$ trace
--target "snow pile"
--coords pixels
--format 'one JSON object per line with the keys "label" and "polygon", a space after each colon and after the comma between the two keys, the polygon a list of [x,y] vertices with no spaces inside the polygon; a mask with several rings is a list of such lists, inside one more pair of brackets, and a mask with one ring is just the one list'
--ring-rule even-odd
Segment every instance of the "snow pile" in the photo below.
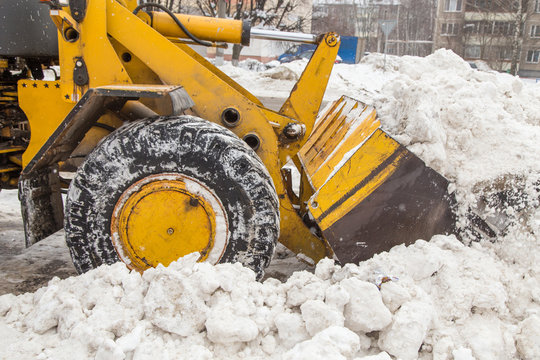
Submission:
{"label": "snow pile", "polygon": [[[479,71],[471,68],[468,63],[449,50],[442,49],[425,58],[387,56],[386,71],[383,67],[384,59],[381,54],[373,54],[364,58],[362,63],[354,65],[340,64],[335,65],[328,87],[329,100],[333,100],[341,94],[346,94],[375,106],[383,124],[383,128],[427,163],[455,183],[460,188],[469,191],[479,183],[511,175],[528,175],[531,170],[538,173],[540,169],[540,147],[536,146],[540,139],[540,86],[524,84],[520,79],[507,74]],[[301,75],[308,61],[302,60],[277,66],[262,72],[252,72],[227,65],[221,69],[255,93],[264,94],[265,91],[290,88],[296,79]],[[268,86],[269,79],[273,79],[272,86]]]}
{"label": "snow pile", "polygon": [[[359,359],[376,354],[379,359],[390,359],[388,354],[404,360],[422,358],[450,359],[457,354],[471,354],[477,359],[539,358],[540,350],[537,340],[540,330],[538,294],[531,293],[530,287],[539,290],[538,277],[519,279],[510,267],[495,260],[491,251],[478,247],[468,248],[453,237],[437,236],[430,242],[420,241],[409,247],[399,246],[358,265],[337,266],[328,258],[318,264],[314,273],[296,272],[285,284],[271,278],[262,283],[256,282],[254,273],[238,264],[211,265],[196,263],[197,253],[187,256],[167,268],[159,267],[141,274],[128,271],[123,264],[100,268],[75,278],[51,281],[48,287],[19,296],[7,295],[0,297],[0,332],[3,344],[0,357],[49,359],[86,358],[107,359],[195,358],[202,359],[264,358],[273,359]],[[520,292],[529,294],[515,302],[515,281],[519,282]]]}
{"label": "snow pile", "polygon": [[300,60],[282,64],[278,66],[268,70],[260,75],[264,77],[281,80],[290,80],[297,81],[300,77],[308,62],[305,58]]}
{"label": "snow pile", "polygon": [[523,175],[540,169],[540,149],[537,145],[540,140],[540,93],[537,88],[527,86],[518,78],[505,74],[474,70],[458,56],[447,50],[441,50],[425,58],[408,57],[392,58],[392,71],[398,74],[383,86],[374,104],[378,111],[384,129],[390,132],[399,141],[460,187],[470,189],[479,182],[494,179],[508,174]]}
{"label": "snow pile", "polygon": [[240,61],[238,65],[239,67],[247,70],[259,72],[264,71],[275,66],[276,65],[273,61],[266,64],[254,59],[245,59],[247,60]]}

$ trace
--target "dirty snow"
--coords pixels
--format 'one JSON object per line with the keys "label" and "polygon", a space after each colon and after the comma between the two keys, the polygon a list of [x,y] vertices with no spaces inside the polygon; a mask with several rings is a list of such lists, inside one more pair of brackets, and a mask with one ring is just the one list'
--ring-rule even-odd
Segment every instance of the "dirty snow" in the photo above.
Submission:
{"label": "dirty snow", "polygon": [[[505,231],[492,241],[459,242],[456,237],[439,235],[408,246],[399,246],[359,264],[339,266],[329,259],[321,261],[312,272],[299,270],[283,281],[272,278],[257,283],[253,273],[237,264],[212,265],[195,263],[196,253],[168,266],[149,270],[142,275],[127,270],[122,264],[102,267],[78,277],[55,279],[38,291],[17,296],[11,294],[0,296],[0,358],[27,359],[185,359],[447,359],[540,359],[540,211],[538,207],[538,181],[540,170],[540,87],[507,75],[474,70],[450,51],[441,50],[426,58],[389,57],[385,72],[381,55],[368,56],[360,65],[337,65],[330,80],[327,101],[345,93],[377,107],[384,128],[451,181],[462,208],[477,207],[486,191],[514,191]],[[302,61],[257,72],[225,65],[222,69],[257,95],[283,96],[301,73]]]}

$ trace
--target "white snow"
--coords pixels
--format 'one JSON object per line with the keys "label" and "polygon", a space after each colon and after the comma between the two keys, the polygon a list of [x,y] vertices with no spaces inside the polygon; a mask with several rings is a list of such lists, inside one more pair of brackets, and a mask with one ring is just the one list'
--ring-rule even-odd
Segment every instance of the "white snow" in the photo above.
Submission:
{"label": "white snow", "polygon": [[[384,129],[451,181],[462,208],[475,207],[490,188],[516,190],[521,194],[520,201],[505,212],[514,222],[493,241],[462,243],[456,237],[439,235],[418,241],[408,247],[401,245],[357,265],[349,264],[342,267],[325,258],[313,271],[296,271],[284,282],[271,278],[262,283],[255,281],[254,273],[238,264],[196,264],[197,254],[188,255],[166,268],[160,266],[143,273],[129,272],[123,264],[101,267],[86,274],[62,280],[56,279],[34,293],[0,296],[0,358],[23,359],[326,359],[386,360],[391,359],[540,359],[540,212],[538,205],[540,162],[540,86],[507,75],[474,70],[452,52],[441,50],[426,58],[389,57],[386,72],[382,68],[382,56],[370,55],[359,65],[336,65],[326,97],[328,101],[344,93],[373,105],[378,111]],[[281,96],[290,89],[301,72],[301,62],[260,72],[224,66],[224,70],[256,95]]]}

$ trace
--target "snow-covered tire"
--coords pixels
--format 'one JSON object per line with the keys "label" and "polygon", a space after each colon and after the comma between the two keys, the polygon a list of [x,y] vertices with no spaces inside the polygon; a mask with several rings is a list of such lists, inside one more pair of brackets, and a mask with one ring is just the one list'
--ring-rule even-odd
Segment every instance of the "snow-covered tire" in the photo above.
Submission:
{"label": "snow-covered tire", "polygon": [[191,116],[171,116],[145,119],[125,125],[104,139],[88,156],[71,183],[66,204],[65,221],[66,239],[75,267],[80,274],[103,264],[111,264],[122,260],[111,241],[111,218],[116,204],[125,190],[138,181],[152,174],[177,173],[193,178],[209,187],[223,204],[228,224],[228,238],[226,248],[218,262],[240,262],[254,271],[258,278],[262,276],[271,259],[279,234],[279,203],[271,177],[256,153],[233,133],[219,125]]}

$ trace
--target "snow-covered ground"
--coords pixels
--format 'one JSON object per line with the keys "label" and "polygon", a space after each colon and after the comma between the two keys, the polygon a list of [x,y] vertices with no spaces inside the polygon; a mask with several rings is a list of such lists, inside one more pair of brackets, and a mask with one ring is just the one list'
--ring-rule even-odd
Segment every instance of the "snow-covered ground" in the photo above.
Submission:
{"label": "snow-covered ground", "polygon": [[[166,268],[160,267],[141,274],[128,272],[122,264],[97,269],[81,276],[54,280],[38,291],[17,296],[11,294],[0,296],[0,358],[25,359],[334,359],[540,359],[540,212],[538,204],[540,181],[540,85],[525,82],[508,75],[475,70],[450,51],[441,50],[426,58],[389,57],[386,71],[382,71],[383,58],[375,53],[356,65],[337,64],[330,80],[327,101],[345,94],[376,106],[384,129],[450,180],[463,213],[474,209],[499,221],[500,235],[491,241],[459,241],[452,235],[420,240],[408,247],[400,246],[360,264],[341,267],[326,258],[312,271],[301,271],[258,283],[251,271],[230,263],[216,266],[196,263],[190,255]],[[285,97],[306,63],[296,62],[257,72],[225,65],[222,69],[257,96]],[[504,210],[493,204],[494,196],[503,194]]]}
{"label": "snow-covered ground", "polygon": [[522,78],[523,81],[527,83],[532,83],[539,84],[540,82],[540,78]]}

